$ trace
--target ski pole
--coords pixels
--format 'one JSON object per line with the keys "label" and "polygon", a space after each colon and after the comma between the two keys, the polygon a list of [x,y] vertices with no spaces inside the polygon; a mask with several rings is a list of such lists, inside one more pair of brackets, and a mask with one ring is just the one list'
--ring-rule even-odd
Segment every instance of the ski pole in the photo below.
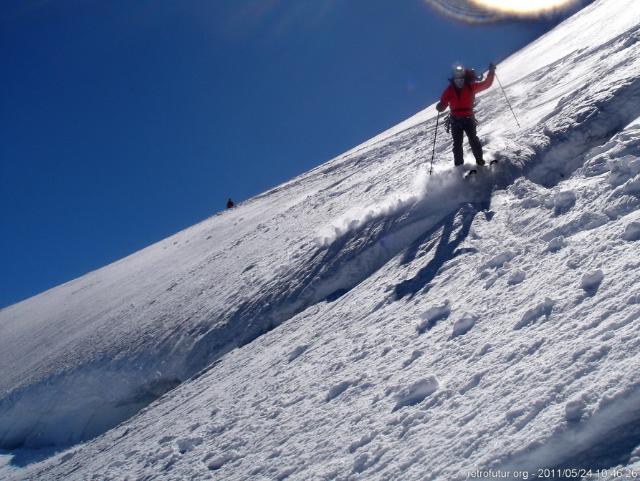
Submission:
{"label": "ski pole", "polygon": [[433,152],[432,153],[431,163],[429,173],[429,175],[431,175],[433,170],[433,161],[435,156],[435,152],[437,136],[439,121],[440,116],[440,112],[438,112],[436,126],[434,134]]}
{"label": "ski pole", "polygon": [[507,102],[510,109],[519,128],[521,128],[520,124],[514,111],[507,95],[496,73],[494,71],[494,73],[497,81]]}

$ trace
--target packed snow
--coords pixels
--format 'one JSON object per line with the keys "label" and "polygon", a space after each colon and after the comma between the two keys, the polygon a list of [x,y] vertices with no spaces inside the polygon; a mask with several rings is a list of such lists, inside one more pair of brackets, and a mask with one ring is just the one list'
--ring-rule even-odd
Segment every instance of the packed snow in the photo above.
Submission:
{"label": "packed snow", "polygon": [[636,479],[640,474],[640,226],[640,3],[635,0],[598,0],[498,66],[498,74],[523,127],[518,128],[497,84],[479,97],[477,110],[487,157],[500,161],[466,181],[452,166],[449,137],[439,132],[433,176],[427,173],[436,123],[434,106],[324,165],[129,257],[0,312],[0,478],[49,480],[198,479],[253,480],[434,480],[546,478],[603,480]]}

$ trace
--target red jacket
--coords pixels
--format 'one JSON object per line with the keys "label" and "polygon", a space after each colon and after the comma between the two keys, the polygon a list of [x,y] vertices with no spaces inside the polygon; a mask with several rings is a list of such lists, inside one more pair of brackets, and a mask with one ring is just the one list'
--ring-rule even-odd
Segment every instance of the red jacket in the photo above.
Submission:
{"label": "red jacket", "polygon": [[452,82],[444,91],[439,102],[436,107],[439,112],[443,111],[449,106],[451,109],[451,115],[457,118],[474,116],[473,108],[476,93],[483,91],[491,87],[495,76],[495,72],[489,72],[486,79],[480,82],[474,82],[466,83],[461,89],[457,89]]}

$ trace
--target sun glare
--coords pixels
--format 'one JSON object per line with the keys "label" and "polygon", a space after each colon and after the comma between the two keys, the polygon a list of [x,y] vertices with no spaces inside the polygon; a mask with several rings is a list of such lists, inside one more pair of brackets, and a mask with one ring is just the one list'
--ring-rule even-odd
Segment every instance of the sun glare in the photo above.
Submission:
{"label": "sun glare", "polygon": [[425,2],[437,11],[443,14],[461,21],[474,24],[481,23],[489,23],[512,18],[534,18],[554,14],[566,8],[580,4],[582,0],[425,0]]}
{"label": "sun glare", "polygon": [[472,4],[485,8],[510,14],[523,15],[534,15],[544,13],[566,7],[574,3],[575,0],[489,0],[470,0]]}

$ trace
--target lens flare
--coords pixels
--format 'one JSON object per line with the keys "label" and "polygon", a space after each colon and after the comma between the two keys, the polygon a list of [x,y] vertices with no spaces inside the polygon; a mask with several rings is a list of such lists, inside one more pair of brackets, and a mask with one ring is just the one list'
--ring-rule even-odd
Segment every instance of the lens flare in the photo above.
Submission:
{"label": "lens flare", "polygon": [[588,0],[425,0],[427,4],[439,12],[448,16],[467,23],[489,23],[511,18],[532,18],[552,14],[588,2]]}
{"label": "lens flare", "polygon": [[425,0],[427,4],[437,11],[449,17],[468,23],[491,23],[503,18],[503,14],[500,14],[481,7],[472,5],[469,0]]}
{"label": "lens flare", "polygon": [[575,4],[576,0],[528,0],[524,1],[520,0],[470,0],[471,3],[481,8],[485,8],[492,11],[515,15],[532,16],[539,15],[569,7]]}

